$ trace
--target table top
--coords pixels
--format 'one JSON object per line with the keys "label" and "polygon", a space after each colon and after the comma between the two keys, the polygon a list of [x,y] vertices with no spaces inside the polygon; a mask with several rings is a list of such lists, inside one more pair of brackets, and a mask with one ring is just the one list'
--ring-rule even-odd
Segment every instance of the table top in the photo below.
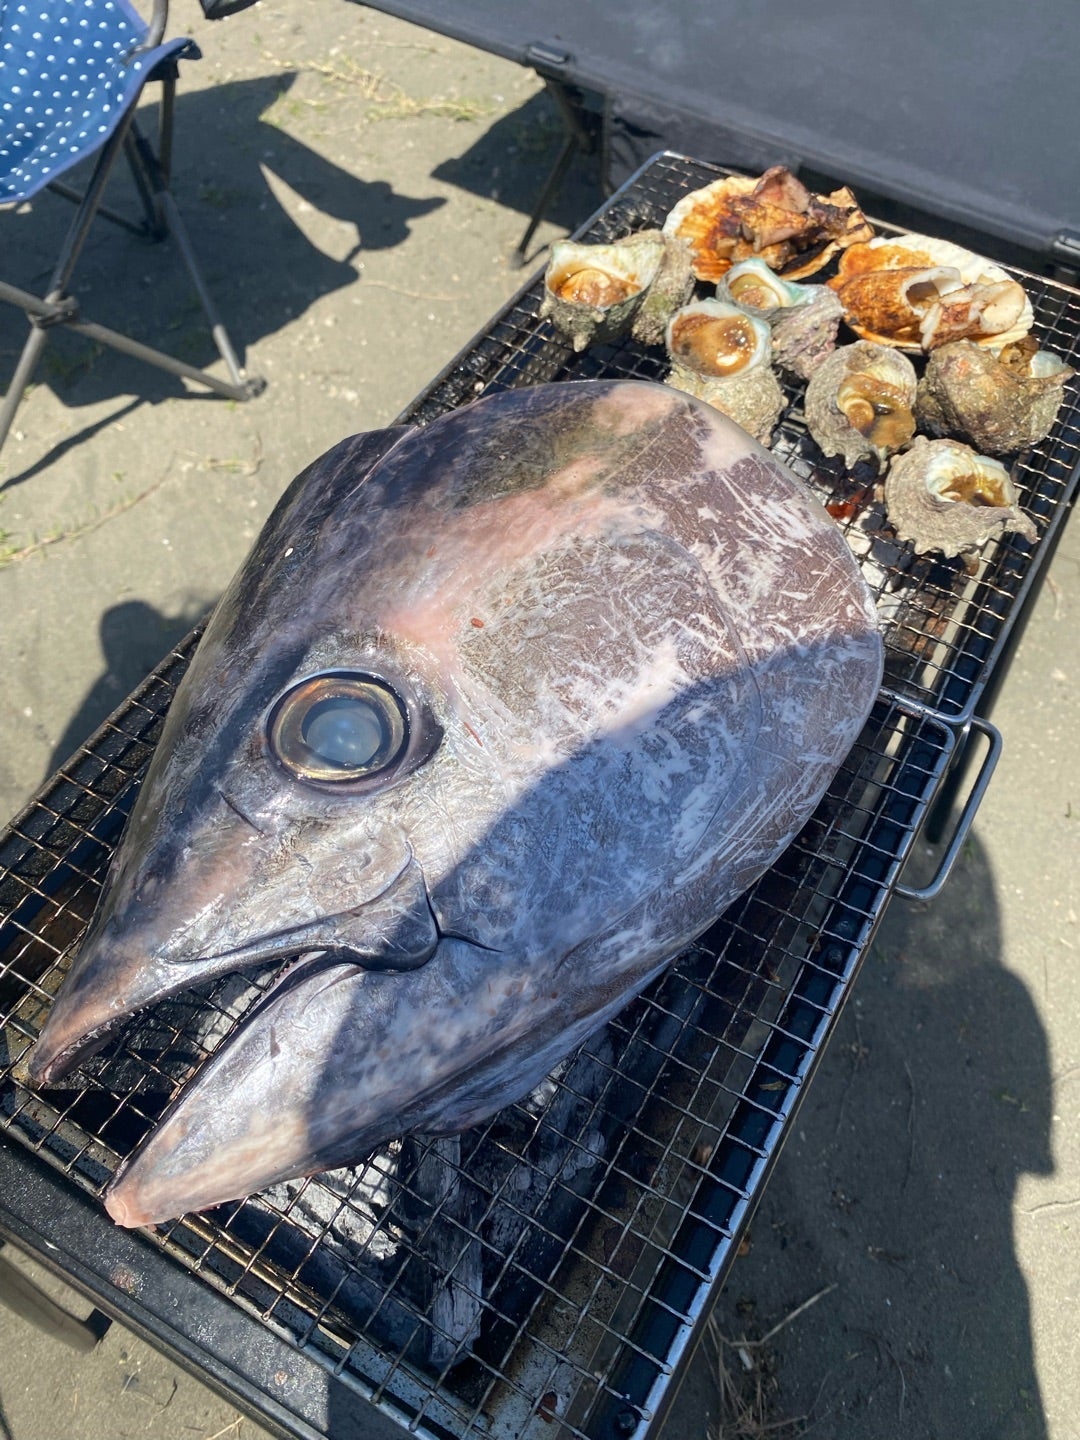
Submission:
{"label": "table top", "polygon": [[[1080,259],[1080,90],[1080,32],[1074,0],[1034,0],[1023,7],[1006,0],[941,5],[935,0],[898,0],[886,7],[845,0],[815,7],[793,0],[760,0],[752,7],[722,0],[706,5],[680,0],[661,5],[624,0],[616,12],[577,0],[546,0],[541,7],[523,0],[368,0],[372,7],[615,98],[631,114],[635,96],[700,126],[702,122],[788,164],[797,161],[852,185],[1059,260]],[[746,157],[697,150],[699,157],[746,166]]]}

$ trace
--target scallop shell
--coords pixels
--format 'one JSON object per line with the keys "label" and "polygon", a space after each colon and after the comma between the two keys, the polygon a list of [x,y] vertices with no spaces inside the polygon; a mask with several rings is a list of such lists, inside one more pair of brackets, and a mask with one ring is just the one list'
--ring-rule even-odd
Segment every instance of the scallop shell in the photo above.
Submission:
{"label": "scallop shell", "polygon": [[985,454],[1000,454],[1025,448],[1044,439],[1053,426],[1064,397],[1064,383],[1076,372],[1055,354],[1037,349],[1033,339],[1027,344],[1006,347],[999,356],[972,342],[960,340],[932,352],[917,391],[916,414],[920,427],[935,436],[960,436]]}
{"label": "scallop shell", "polygon": [[864,339],[912,351],[930,350],[964,337],[995,348],[1020,340],[1033,325],[1033,310],[1023,287],[999,266],[955,244],[927,236],[910,235],[898,240],[882,236],[850,246],[841,257],[838,274],[826,283],[839,294],[849,326]]}
{"label": "scallop shell", "polygon": [[762,444],[768,445],[785,403],[782,389],[770,365],[771,345],[768,325],[731,304],[715,299],[705,299],[680,308],[667,323],[666,344],[672,367],[666,384],[703,400],[732,418]]}
{"label": "scallop shell", "polygon": [[787,278],[798,279],[816,272],[830,260],[839,248],[870,237],[873,233],[849,188],[843,187],[826,196],[814,195],[785,167],[776,165],[757,178],[740,175],[725,176],[679,200],[664,222],[664,233],[685,236],[694,248],[694,273],[699,280],[715,284],[734,263],[756,256]]}
{"label": "scallop shell", "polygon": [[545,273],[544,296],[539,315],[550,318],[556,329],[580,352],[590,345],[617,340],[629,331],[636,312],[659,269],[665,252],[662,237],[655,233],[625,239],[615,244],[589,245],[571,241],[561,241],[554,243]]}
{"label": "scallop shell", "polygon": [[1033,543],[1039,538],[1033,521],[1018,508],[1017,496],[1005,466],[958,441],[917,436],[909,451],[892,459],[884,484],[885,515],[901,540],[910,541],[917,552],[939,551],[947,557],[970,554],[992,539],[1008,532],[1017,532]]}
{"label": "scallop shell", "polygon": [[849,470],[860,460],[871,459],[879,466],[912,438],[916,427],[913,414],[918,379],[912,362],[897,350],[863,340],[835,349],[811,375],[805,394],[804,411],[808,430],[826,456],[842,455]]}

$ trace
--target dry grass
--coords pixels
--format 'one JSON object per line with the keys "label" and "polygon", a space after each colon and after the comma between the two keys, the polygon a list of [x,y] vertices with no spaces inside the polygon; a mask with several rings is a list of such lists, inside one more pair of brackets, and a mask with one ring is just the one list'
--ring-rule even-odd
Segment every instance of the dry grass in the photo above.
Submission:
{"label": "dry grass", "polygon": [[804,1435],[811,1424],[810,1415],[776,1417],[776,1397],[778,1392],[776,1355],[770,1343],[781,1330],[836,1287],[830,1284],[795,1308],[760,1338],[731,1338],[723,1333],[715,1316],[708,1318],[705,1343],[713,1363],[719,1400],[719,1419],[711,1440],[791,1440]]}

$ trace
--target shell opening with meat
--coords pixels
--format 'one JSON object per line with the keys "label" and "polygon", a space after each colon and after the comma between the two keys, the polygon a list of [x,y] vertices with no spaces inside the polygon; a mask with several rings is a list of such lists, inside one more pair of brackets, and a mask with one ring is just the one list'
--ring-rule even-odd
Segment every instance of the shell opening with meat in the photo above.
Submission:
{"label": "shell opening with meat", "polygon": [[938,551],[948,557],[971,553],[993,538],[1012,531],[1033,542],[1039,537],[1033,521],[1018,507],[1018,497],[1005,466],[958,441],[917,436],[910,449],[892,460],[884,483],[885,514],[901,540],[910,541],[917,552]]}
{"label": "shell opening with meat", "polygon": [[759,257],[733,264],[717,286],[717,298],[737,305],[748,313],[767,321],[770,326],[773,362],[804,381],[808,379],[823,358],[835,348],[843,311],[839,298],[826,285],[797,283],[778,276]]}
{"label": "shell opening with meat", "polygon": [[785,403],[782,389],[770,365],[771,347],[769,325],[726,301],[705,299],[680,308],[668,322],[665,341],[672,368],[666,384],[704,400],[729,416],[766,446]]}
{"label": "shell opening with meat", "polygon": [[770,318],[779,310],[809,304],[814,292],[813,288],[783,279],[760,258],[752,258],[731,266],[717,286],[717,298],[731,303],[760,318]]}
{"label": "shell opening with meat", "polygon": [[862,460],[872,460],[879,465],[910,441],[915,432],[914,407],[918,379],[911,361],[897,350],[863,341],[835,349],[811,375],[804,401],[805,419],[812,436],[826,456],[842,455],[849,469]]}
{"label": "shell opening with meat", "polygon": [[880,237],[851,246],[841,257],[838,274],[826,283],[839,295],[847,322],[861,338],[914,351],[929,351],[963,337],[996,348],[1021,339],[1033,325],[1033,310],[1023,287],[996,265],[952,243],[917,235],[898,240]]}
{"label": "shell opening with meat", "polygon": [[545,292],[540,311],[572,345],[577,352],[592,344],[618,339],[629,331],[636,311],[659,269],[664,255],[664,243],[659,234],[638,236],[610,245],[588,245],[566,240],[554,243],[545,275]]}
{"label": "shell opening with meat", "polygon": [[666,340],[668,351],[672,359],[703,376],[730,377],[769,360],[770,342],[768,326],[732,304],[716,300],[706,300],[694,305],[683,307],[674,314],[668,324]]}
{"label": "shell opening with meat", "polygon": [[914,422],[905,388],[890,380],[864,371],[846,375],[837,392],[836,403],[852,427],[868,440],[877,452],[894,452],[908,442],[914,432]]}

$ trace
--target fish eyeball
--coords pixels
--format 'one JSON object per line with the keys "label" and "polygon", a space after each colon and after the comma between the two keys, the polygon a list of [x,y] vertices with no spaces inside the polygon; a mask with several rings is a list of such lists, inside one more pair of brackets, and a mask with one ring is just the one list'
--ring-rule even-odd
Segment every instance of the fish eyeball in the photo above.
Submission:
{"label": "fish eyeball", "polygon": [[289,689],[275,704],[268,719],[268,741],[275,759],[298,779],[326,783],[354,781],[380,773],[395,764],[407,750],[408,726],[404,705],[392,689],[378,678],[358,673],[339,672],[306,678]]}

